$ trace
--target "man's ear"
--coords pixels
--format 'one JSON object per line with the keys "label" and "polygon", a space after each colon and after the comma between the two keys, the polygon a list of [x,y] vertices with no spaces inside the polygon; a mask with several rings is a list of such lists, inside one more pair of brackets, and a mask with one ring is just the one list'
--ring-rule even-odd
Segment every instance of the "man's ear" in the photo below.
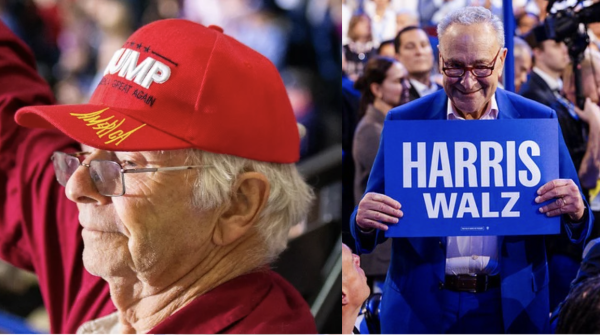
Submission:
{"label": "man's ear", "polygon": [[270,185],[268,180],[263,174],[255,172],[248,172],[239,175],[236,182],[232,188],[232,198],[229,207],[222,212],[217,220],[213,237],[213,242],[217,245],[222,246],[230,244],[234,242],[244,235],[257,221],[268,199],[270,191]]}
{"label": "man's ear", "polygon": [[506,59],[507,52],[507,48],[502,48],[501,52],[499,54],[498,58],[499,58],[501,63],[498,65],[499,77],[502,75]]}
{"label": "man's ear", "polygon": [[342,289],[342,306],[346,306],[345,305],[349,304],[349,300],[345,292]]}

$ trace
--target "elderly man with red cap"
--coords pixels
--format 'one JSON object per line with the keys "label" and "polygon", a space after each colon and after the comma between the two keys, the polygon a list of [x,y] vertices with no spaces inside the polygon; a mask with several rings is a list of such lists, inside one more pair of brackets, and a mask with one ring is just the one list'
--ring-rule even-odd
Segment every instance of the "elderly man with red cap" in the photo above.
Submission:
{"label": "elderly man with red cap", "polygon": [[35,74],[33,57],[23,44],[0,22],[0,200],[4,203],[0,219],[0,258],[37,274],[54,333],[316,333],[316,326],[306,303],[291,285],[267,267],[286,246],[288,229],[305,216],[312,194],[294,167],[299,155],[299,134],[287,95],[276,69],[267,59],[223,33],[219,27],[207,27],[184,20],[161,20],[141,28],[115,53],[88,105],[54,106],[49,87]]}

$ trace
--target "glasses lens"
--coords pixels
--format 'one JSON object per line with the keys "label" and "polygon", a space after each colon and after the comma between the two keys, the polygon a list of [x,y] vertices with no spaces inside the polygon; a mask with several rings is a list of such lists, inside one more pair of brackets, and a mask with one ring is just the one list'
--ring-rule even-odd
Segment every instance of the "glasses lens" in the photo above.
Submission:
{"label": "glasses lens", "polygon": [[120,196],[124,194],[124,187],[122,181],[121,168],[119,164],[112,161],[98,160],[90,161],[90,175],[99,193],[106,196]]}
{"label": "glasses lens", "polygon": [[59,152],[55,152],[52,158],[53,163],[57,180],[62,186],[66,186],[69,179],[77,169],[79,166],[79,162],[78,158],[69,155],[64,153]]}
{"label": "glasses lens", "polygon": [[474,75],[478,77],[486,77],[491,75],[492,73],[492,69],[486,68],[475,68],[472,70]]}
{"label": "glasses lens", "polygon": [[444,69],[445,74],[450,77],[460,77],[463,75],[464,71],[462,68],[448,68]]}

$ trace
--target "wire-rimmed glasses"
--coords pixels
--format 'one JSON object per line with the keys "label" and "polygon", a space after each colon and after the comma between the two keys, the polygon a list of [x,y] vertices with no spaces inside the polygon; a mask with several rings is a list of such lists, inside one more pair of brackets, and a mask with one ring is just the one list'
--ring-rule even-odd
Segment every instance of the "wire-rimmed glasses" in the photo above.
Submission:
{"label": "wire-rimmed glasses", "polygon": [[53,163],[57,180],[64,187],[70,178],[80,166],[84,166],[88,168],[93,182],[99,193],[105,196],[114,197],[123,196],[125,192],[124,174],[131,173],[143,173],[163,171],[171,171],[195,169],[210,167],[206,165],[148,168],[124,169],[119,162],[107,160],[92,160],[87,164],[80,161],[80,157],[91,154],[92,153],[86,152],[67,153],[55,151],[51,159]]}
{"label": "wire-rimmed glasses", "polygon": [[[501,47],[497,53],[492,64],[489,66],[477,65],[473,66],[453,67],[442,67],[442,70],[446,76],[455,78],[457,77],[461,77],[467,72],[465,71],[470,71],[473,76],[477,78],[482,78],[489,77],[493,72],[499,53],[502,49]],[[445,65],[445,61],[442,55],[442,61]]]}

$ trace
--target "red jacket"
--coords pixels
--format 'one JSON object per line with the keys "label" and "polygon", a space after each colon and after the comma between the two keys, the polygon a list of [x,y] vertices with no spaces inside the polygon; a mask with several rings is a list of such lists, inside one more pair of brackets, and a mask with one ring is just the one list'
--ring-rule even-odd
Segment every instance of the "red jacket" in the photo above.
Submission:
{"label": "red jacket", "polygon": [[[63,188],[56,181],[50,158],[54,151],[77,151],[77,143],[56,130],[29,129],[18,126],[14,121],[14,114],[21,106],[54,103],[50,87],[36,74],[34,57],[26,46],[0,21],[0,201],[3,205],[0,209],[0,258],[18,267],[34,272],[38,275],[42,295],[49,314],[52,333],[75,333],[79,326],[85,322],[113,313],[116,309],[111,301],[108,284],[102,279],[91,275],[84,269],[82,259],[83,244],[76,205],[65,197]],[[280,276],[270,270],[242,276],[228,282],[199,297],[152,329],[152,333],[316,333],[316,327],[307,305],[298,292]]]}

